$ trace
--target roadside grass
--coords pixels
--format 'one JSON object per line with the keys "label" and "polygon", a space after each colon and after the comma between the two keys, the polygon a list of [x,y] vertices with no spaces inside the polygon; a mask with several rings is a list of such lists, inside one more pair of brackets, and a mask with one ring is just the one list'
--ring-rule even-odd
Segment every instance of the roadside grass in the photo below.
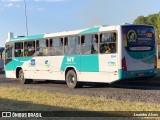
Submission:
{"label": "roadside grass", "polygon": [[66,110],[73,111],[83,110],[88,111],[160,111],[160,106],[159,104],[149,103],[132,102],[111,100],[103,97],[93,97],[74,95],[58,93],[49,93],[46,91],[42,92],[33,90],[25,90],[18,88],[10,88],[0,87],[0,108],[3,108],[3,110],[12,111],[12,110],[25,111],[68,111]]}

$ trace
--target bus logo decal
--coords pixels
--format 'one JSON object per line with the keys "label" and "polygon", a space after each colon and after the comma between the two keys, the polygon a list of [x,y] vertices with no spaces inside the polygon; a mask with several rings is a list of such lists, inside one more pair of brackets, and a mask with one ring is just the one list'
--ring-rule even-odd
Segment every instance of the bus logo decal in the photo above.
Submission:
{"label": "bus logo decal", "polygon": [[45,66],[48,67],[50,66],[49,61],[50,60],[45,60]]}
{"label": "bus logo decal", "polygon": [[111,55],[111,58],[116,58],[116,55]]}
{"label": "bus logo decal", "polygon": [[116,62],[110,61],[108,63],[109,66],[115,66],[116,64]]}
{"label": "bus logo decal", "polygon": [[30,64],[31,66],[35,66],[35,59],[31,59],[31,63]]}
{"label": "bus logo decal", "polygon": [[128,42],[136,42],[137,36],[136,32],[132,30],[130,30],[127,34]]}
{"label": "bus logo decal", "polygon": [[74,62],[74,57],[67,57],[67,62]]}

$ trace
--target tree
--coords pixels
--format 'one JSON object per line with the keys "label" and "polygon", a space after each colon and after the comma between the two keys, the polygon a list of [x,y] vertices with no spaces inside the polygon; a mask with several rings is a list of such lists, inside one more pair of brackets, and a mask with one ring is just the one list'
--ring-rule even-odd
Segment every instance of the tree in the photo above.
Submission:
{"label": "tree", "polygon": [[146,18],[143,16],[139,16],[138,18],[134,20],[134,24],[145,24],[146,22]]}
{"label": "tree", "polygon": [[134,24],[146,24],[153,25],[155,27],[156,33],[156,38],[157,44],[159,44],[160,46],[160,11],[159,13],[146,16],[147,17],[142,16],[138,16],[134,21]]}

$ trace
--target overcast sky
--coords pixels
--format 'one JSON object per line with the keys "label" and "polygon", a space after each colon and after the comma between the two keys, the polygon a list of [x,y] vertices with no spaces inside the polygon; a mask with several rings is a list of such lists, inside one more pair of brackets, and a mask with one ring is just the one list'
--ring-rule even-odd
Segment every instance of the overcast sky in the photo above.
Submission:
{"label": "overcast sky", "polygon": [[[33,35],[47,33],[57,32],[71,30],[81,29],[95,26],[100,25],[112,25],[126,23],[132,23],[137,16],[141,15],[145,16],[156,13],[160,12],[160,0],[26,0],[27,5],[28,27],[29,31],[29,35]],[[13,32],[15,36],[26,35],[25,23],[24,4],[24,0],[0,0],[0,46],[4,46],[7,35],[9,31]]]}

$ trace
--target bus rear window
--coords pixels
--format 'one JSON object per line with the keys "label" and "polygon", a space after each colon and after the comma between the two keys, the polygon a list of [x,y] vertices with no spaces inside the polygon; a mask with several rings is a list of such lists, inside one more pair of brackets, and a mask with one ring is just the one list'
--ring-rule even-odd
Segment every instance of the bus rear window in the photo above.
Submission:
{"label": "bus rear window", "polygon": [[147,51],[152,50],[155,45],[155,32],[153,27],[151,26],[142,26],[138,25],[136,26],[123,26],[122,29],[123,39],[124,47],[129,51]]}

